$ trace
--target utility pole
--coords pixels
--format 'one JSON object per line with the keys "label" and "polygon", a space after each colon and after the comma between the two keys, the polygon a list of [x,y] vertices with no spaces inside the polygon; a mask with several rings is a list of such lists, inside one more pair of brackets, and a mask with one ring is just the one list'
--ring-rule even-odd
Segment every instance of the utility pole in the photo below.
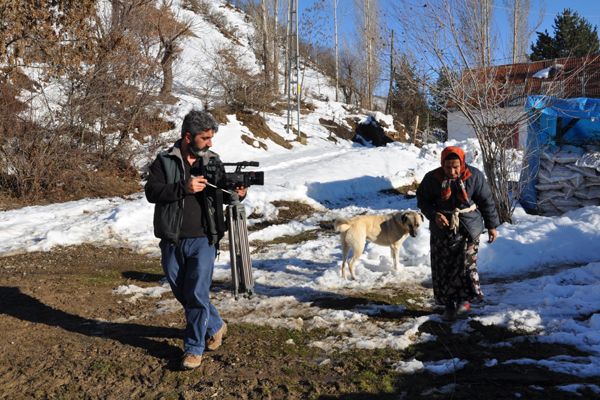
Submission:
{"label": "utility pole", "polygon": [[289,0],[288,35],[287,39],[289,48],[287,61],[288,69],[288,87],[287,89],[288,97],[287,123],[286,128],[288,135],[293,123],[293,114],[296,113],[297,125],[297,140],[301,143],[306,144],[306,138],[304,138],[300,130],[300,113],[301,91],[299,67],[299,46],[298,23],[298,0]]}

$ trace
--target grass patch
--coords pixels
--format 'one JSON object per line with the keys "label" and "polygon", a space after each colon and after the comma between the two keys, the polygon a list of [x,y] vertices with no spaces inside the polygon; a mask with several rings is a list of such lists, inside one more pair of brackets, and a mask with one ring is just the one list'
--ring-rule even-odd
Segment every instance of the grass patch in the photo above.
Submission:
{"label": "grass patch", "polygon": [[94,269],[96,270],[74,277],[82,283],[94,286],[109,287],[111,288],[122,283],[123,282],[123,278],[120,271],[111,269]]}
{"label": "grass patch", "polygon": [[112,362],[108,360],[99,359],[94,361],[93,361],[90,367],[91,372],[105,377],[112,373],[114,370],[114,366]]}
{"label": "grass patch", "polygon": [[257,240],[250,243],[251,245],[255,247],[254,253],[258,252],[271,245],[283,244],[290,245],[296,244],[312,240],[316,240],[318,237],[317,230],[307,230],[295,235],[287,235],[281,236],[269,241],[263,241]]}
{"label": "grass patch", "polygon": [[241,123],[249,129],[256,138],[269,139],[275,143],[287,149],[291,149],[292,145],[281,136],[270,129],[261,115],[257,113],[236,112],[236,117]]}
{"label": "grass patch", "polygon": [[415,194],[419,184],[417,181],[413,181],[412,183],[394,188],[380,190],[380,193],[391,195],[402,195],[407,198],[413,198],[416,196]]}
{"label": "grass patch", "polygon": [[278,219],[286,222],[313,214],[316,210],[311,206],[305,203],[300,202],[296,201],[285,201],[281,200],[279,201],[273,201],[272,204],[278,208]]}
{"label": "grass patch", "polygon": [[241,138],[244,142],[250,146],[257,148],[264,149],[262,150],[267,150],[267,145],[263,142],[255,138],[253,138],[245,134],[241,134]]}
{"label": "grass patch", "polygon": [[[301,218],[305,218],[315,213],[317,210],[308,204],[296,201],[288,201],[280,200],[271,202],[278,210],[277,218],[273,220],[263,221],[248,225],[248,231],[251,232],[260,230],[272,225],[284,224],[293,220],[297,220]],[[252,215],[247,219],[251,219]],[[254,216],[258,218],[262,216]]]}
{"label": "grass patch", "polygon": [[406,290],[397,289],[384,290],[365,292],[361,292],[361,295],[372,302],[381,304],[396,305],[401,305],[410,308],[415,308],[420,301],[409,301],[412,300],[421,300],[425,294],[417,292]]}
{"label": "grass patch", "polygon": [[319,118],[319,123],[329,131],[331,135],[328,139],[333,140],[331,141],[338,142],[332,135],[334,135],[342,139],[348,140],[352,140],[355,135],[354,131],[346,126],[337,123],[331,120],[323,119],[325,118]]}

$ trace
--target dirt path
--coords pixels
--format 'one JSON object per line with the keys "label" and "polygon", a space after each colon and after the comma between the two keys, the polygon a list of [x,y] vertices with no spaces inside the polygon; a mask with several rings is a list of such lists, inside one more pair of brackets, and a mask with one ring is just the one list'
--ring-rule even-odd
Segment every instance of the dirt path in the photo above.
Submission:
{"label": "dirt path", "polygon": [[[162,275],[158,260],[135,254],[128,250],[80,246],[43,253],[36,253],[0,258],[0,399],[57,399],[118,399],[133,398],[156,399],[388,399],[439,398],[467,399],[515,398],[517,392],[524,398],[569,399],[571,394],[556,389],[555,385],[590,381],[529,366],[502,366],[502,360],[527,357],[539,358],[562,354],[581,355],[577,350],[566,346],[546,345],[526,340],[516,340],[518,335],[499,328],[479,326],[472,322],[473,332],[470,336],[453,335],[445,325],[432,322],[425,323],[420,330],[437,336],[437,340],[413,346],[402,352],[387,350],[359,350],[327,354],[307,344],[332,334],[324,331],[275,329],[230,321],[230,332],[221,349],[208,354],[200,369],[192,371],[180,371],[182,312],[157,313],[157,299],[140,299],[133,303],[111,292],[118,285],[155,286]],[[422,361],[456,358],[469,360],[469,365],[456,373],[439,376],[424,372],[406,376],[395,372],[394,364],[416,357]],[[495,358],[501,363],[494,367],[484,367],[484,360]],[[377,318],[405,318],[405,315],[382,315]],[[495,342],[509,342],[509,347],[491,346]],[[588,389],[583,398],[599,397]],[[382,302],[374,293],[373,301]]]}

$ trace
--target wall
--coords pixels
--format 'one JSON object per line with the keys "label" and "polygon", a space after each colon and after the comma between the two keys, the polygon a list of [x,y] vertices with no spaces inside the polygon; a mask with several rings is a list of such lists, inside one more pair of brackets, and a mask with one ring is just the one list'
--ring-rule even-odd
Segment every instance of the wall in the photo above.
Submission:
{"label": "wall", "polygon": [[[447,123],[448,135],[448,140],[462,140],[476,137],[475,133],[470,123],[460,111],[449,111]],[[505,115],[501,123],[508,123],[511,119],[515,119],[515,116],[521,116],[523,107],[519,106],[520,107],[509,107],[501,110],[501,115]],[[519,148],[524,148],[526,143],[527,131],[527,125],[524,121],[519,127]]]}

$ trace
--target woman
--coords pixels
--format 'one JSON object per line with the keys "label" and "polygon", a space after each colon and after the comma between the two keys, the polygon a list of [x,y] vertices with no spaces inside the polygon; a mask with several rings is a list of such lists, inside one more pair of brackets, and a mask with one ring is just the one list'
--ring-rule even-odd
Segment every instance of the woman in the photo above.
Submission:
{"label": "woman", "polygon": [[449,146],[443,150],[441,158],[441,167],[427,173],[423,179],[417,191],[418,206],[430,222],[431,265],[434,296],[436,303],[445,306],[443,320],[452,321],[459,315],[465,315],[470,309],[470,301],[481,300],[483,296],[480,286],[476,263],[480,233],[487,228],[490,244],[497,238],[496,227],[500,224],[490,189],[482,172],[472,166],[466,164],[464,152],[460,147]]}

